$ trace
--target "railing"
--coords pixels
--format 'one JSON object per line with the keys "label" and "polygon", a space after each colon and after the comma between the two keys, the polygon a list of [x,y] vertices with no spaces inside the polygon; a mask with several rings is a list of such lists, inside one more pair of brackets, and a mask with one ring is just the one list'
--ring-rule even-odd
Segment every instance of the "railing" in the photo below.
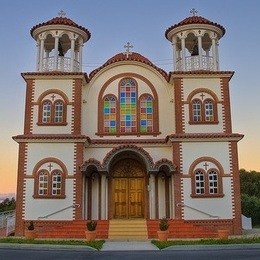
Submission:
{"label": "railing", "polygon": [[[71,58],[65,57],[61,57],[59,56],[57,60],[57,68],[55,68],[54,59],[54,57],[50,57],[46,58],[43,59],[42,67],[42,71],[44,72],[58,70],[56,71],[71,72]],[[78,61],[74,60],[73,63],[74,61],[73,71],[75,72],[79,72],[80,70],[80,66]]]}
{"label": "railing", "polygon": [[202,55],[202,65],[200,68],[199,63],[199,56],[197,55],[195,56],[189,56],[185,58],[186,68],[183,68],[183,59],[179,59],[176,63],[176,70],[178,71],[182,71],[182,70],[186,71],[201,70],[208,70],[213,71],[214,69],[213,57],[207,56]]}
{"label": "railing", "polygon": [[54,215],[61,212],[66,210],[70,208],[79,208],[80,206],[80,204],[74,204],[70,206],[68,206],[66,207],[56,211],[44,216],[40,217],[38,217],[39,221],[41,219],[44,219]]}
{"label": "railing", "polygon": [[176,204],[179,208],[179,206],[186,207],[202,214],[206,215],[211,218],[215,218],[219,219],[219,216],[215,216],[208,213],[195,208],[190,206],[183,203],[178,203]]}
{"label": "railing", "polygon": [[15,231],[15,210],[10,210],[12,211],[8,211],[2,212],[0,214],[0,229],[5,229],[6,237]]}
{"label": "railing", "polygon": [[0,228],[5,228],[7,225],[7,217],[10,216],[14,215],[15,214],[15,210],[12,210],[10,211],[1,212],[0,215]]}

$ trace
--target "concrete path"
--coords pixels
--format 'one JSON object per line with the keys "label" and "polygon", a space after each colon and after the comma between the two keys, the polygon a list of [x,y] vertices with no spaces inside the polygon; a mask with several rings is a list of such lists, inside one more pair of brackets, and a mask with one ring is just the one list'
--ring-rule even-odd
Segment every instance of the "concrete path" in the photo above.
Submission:
{"label": "concrete path", "polygon": [[103,251],[130,251],[134,250],[138,251],[142,251],[159,250],[156,246],[151,243],[151,241],[106,241],[104,244],[102,249],[100,250]]}

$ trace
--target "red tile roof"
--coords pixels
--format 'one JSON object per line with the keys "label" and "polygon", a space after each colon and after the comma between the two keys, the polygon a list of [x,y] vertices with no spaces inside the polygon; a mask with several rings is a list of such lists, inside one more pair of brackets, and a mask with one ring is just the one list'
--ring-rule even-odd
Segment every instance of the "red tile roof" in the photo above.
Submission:
{"label": "red tile roof", "polygon": [[183,134],[173,134],[169,136],[168,137],[172,139],[208,139],[215,138],[213,139],[229,138],[233,139],[233,138],[241,140],[239,139],[241,139],[245,136],[244,135],[236,133],[185,133]]}
{"label": "red tile roof", "polygon": [[217,23],[212,22],[205,18],[200,16],[193,16],[186,18],[180,22],[168,28],[165,33],[165,37],[167,38],[167,34],[172,30],[178,27],[186,25],[195,24],[206,24],[215,26],[221,29],[223,33],[224,36],[225,32],[225,28],[219,24]]}
{"label": "red tile roof", "polygon": [[15,140],[19,140],[17,139],[24,140],[43,140],[41,139],[48,140],[61,140],[65,139],[69,140],[73,139],[82,140],[84,141],[85,140],[89,141],[90,140],[88,136],[83,135],[67,134],[27,134],[23,135],[19,135],[11,137]]}
{"label": "red tile roof", "polygon": [[166,80],[168,79],[168,75],[165,71],[160,68],[156,66],[149,60],[145,57],[138,53],[134,52],[131,53],[133,54],[129,54],[127,58],[127,55],[123,53],[121,53],[117,54],[108,60],[101,66],[90,73],[89,77],[91,78],[102,69],[107,66],[114,63],[118,62],[127,61],[131,61],[140,62],[148,65],[152,67],[162,74],[162,75]]}
{"label": "red tile roof", "polygon": [[64,17],[56,17],[46,22],[42,23],[39,24],[33,27],[32,28],[30,32],[33,37],[33,32],[38,28],[43,26],[54,25],[65,25],[77,28],[83,31],[88,35],[88,40],[91,36],[91,32],[90,34],[89,30],[84,27],[77,24],[75,22],[68,18]]}
{"label": "red tile roof", "polygon": [[90,82],[89,81],[87,74],[83,72],[71,72],[55,71],[50,71],[48,72],[29,72],[21,73],[22,77],[25,78],[27,76],[67,76],[65,75],[72,76],[81,76],[81,75],[85,78],[86,82]]}

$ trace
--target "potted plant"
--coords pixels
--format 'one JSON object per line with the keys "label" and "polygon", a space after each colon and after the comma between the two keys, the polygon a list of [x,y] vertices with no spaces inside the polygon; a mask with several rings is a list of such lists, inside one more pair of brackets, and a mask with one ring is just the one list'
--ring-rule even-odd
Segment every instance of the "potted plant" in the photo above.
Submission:
{"label": "potted plant", "polygon": [[159,220],[159,231],[157,231],[159,241],[167,241],[168,239],[169,229],[168,231],[169,226],[168,219],[167,221],[166,217],[164,217]]}
{"label": "potted plant", "polygon": [[87,230],[85,232],[86,237],[87,241],[94,241],[96,238],[97,231],[96,233],[97,222],[93,220],[91,220],[86,223]]}
{"label": "potted plant", "polygon": [[36,238],[36,233],[34,227],[34,222],[32,221],[30,221],[29,225],[28,225],[26,230],[25,231],[25,238],[28,239],[32,240]]}

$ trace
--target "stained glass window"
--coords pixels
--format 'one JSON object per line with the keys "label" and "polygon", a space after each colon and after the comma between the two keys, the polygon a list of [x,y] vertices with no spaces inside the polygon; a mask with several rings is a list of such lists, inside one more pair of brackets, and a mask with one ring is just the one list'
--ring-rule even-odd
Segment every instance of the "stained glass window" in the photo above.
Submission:
{"label": "stained glass window", "polygon": [[207,100],[204,102],[205,114],[205,121],[213,121],[214,119],[213,108],[213,104],[212,100]]}
{"label": "stained glass window", "polygon": [[146,96],[142,96],[140,100],[140,132],[145,133],[153,132],[153,100],[151,96],[149,95],[144,95]]}
{"label": "stained glass window", "polygon": [[104,132],[107,133],[116,133],[116,126],[117,128],[116,119],[116,98],[113,96],[109,96],[104,99],[104,111],[103,109],[104,117]]}
{"label": "stained glass window", "polygon": [[136,84],[134,80],[132,79],[126,79],[121,82],[120,87],[119,96],[120,94],[120,132],[123,133],[137,132],[137,121],[136,117],[137,109]]}
{"label": "stained glass window", "polygon": [[54,121],[55,123],[59,123],[63,122],[63,103],[61,101],[57,101],[56,103],[55,101],[55,112]]}
{"label": "stained glass window", "polygon": [[198,100],[194,100],[192,104],[193,117],[193,121],[196,122],[198,122],[202,120],[201,115],[201,102]]}
{"label": "stained glass window", "polygon": [[45,123],[49,123],[51,120],[51,102],[49,101],[45,101],[43,104],[42,122]]}

